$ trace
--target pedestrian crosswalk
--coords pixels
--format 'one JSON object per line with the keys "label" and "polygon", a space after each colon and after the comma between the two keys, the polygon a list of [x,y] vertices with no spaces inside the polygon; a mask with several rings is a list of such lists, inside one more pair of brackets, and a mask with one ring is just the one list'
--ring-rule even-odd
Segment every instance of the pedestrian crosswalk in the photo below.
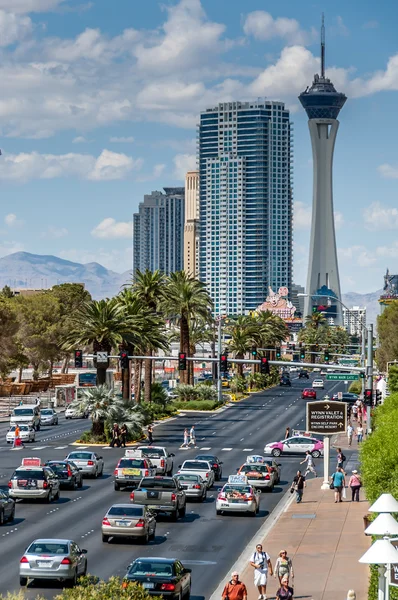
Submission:
{"label": "pedestrian crosswalk", "polygon": [[[90,446],[77,446],[74,444],[67,444],[69,445],[55,446],[55,447],[50,445],[36,446],[32,447],[31,450],[36,451],[44,450],[50,448],[54,450],[64,450],[72,447],[78,450],[82,450],[90,448]],[[231,447],[225,447],[220,449],[216,449],[219,451],[228,452],[235,450],[240,450],[244,452],[250,452],[254,450],[253,448],[247,448],[239,449]],[[195,450],[208,451],[212,450],[212,447],[205,446],[194,448],[188,447],[180,448],[180,450]],[[102,446],[101,450],[112,450],[111,446]]]}

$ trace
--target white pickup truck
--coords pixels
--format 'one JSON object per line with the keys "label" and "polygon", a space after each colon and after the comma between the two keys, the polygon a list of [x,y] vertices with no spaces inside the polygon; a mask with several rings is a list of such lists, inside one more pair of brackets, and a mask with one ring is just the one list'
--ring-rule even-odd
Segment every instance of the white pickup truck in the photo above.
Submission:
{"label": "white pickup truck", "polygon": [[[165,447],[155,446],[140,446],[136,449],[141,452],[142,457],[150,460],[151,464],[156,468],[156,474],[161,475],[172,475],[174,466],[173,459],[175,455],[173,453],[169,453]],[[127,457],[127,450],[126,455]]]}
{"label": "white pickup truck", "polygon": [[192,460],[187,460],[181,465],[179,465],[179,469],[177,474],[195,474],[200,476],[202,480],[206,482],[207,488],[209,489],[213,486],[215,478],[214,472],[210,463],[206,461]]}

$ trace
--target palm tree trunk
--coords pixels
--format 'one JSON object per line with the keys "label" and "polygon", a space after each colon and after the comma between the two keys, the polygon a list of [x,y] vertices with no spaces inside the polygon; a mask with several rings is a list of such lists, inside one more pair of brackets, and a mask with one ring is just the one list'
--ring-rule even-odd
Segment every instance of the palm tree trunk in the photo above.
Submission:
{"label": "palm tree trunk", "polygon": [[49,367],[49,377],[50,381],[52,379],[53,369],[53,362],[51,359]]}
{"label": "palm tree trunk", "polygon": [[[236,363],[237,375],[238,377],[242,377],[243,375],[243,363]],[[236,355],[235,359],[236,358],[239,359],[243,359],[244,357],[244,356],[240,354],[241,355]]]}
{"label": "palm tree trunk", "polygon": [[[152,373],[152,360],[146,359],[144,362],[145,369],[144,372],[144,398],[145,402],[151,402],[151,395]],[[152,356],[152,351],[150,348],[147,352],[147,355]]]}
{"label": "palm tree trunk", "polygon": [[135,402],[138,403],[140,402],[140,378],[139,361],[138,359],[134,359],[134,394]]}
{"label": "palm tree trunk", "polygon": [[70,359],[69,355],[64,358],[61,370],[62,375],[63,374],[67,373],[69,365],[69,361]]}
{"label": "palm tree trunk", "polygon": [[[188,358],[189,356],[189,326],[188,321],[185,315],[181,315],[180,334],[180,352],[184,352]],[[180,383],[188,384],[189,378],[188,370],[180,371]]]}
{"label": "palm tree trunk", "polygon": [[97,386],[106,384],[106,377],[107,367],[101,366],[97,366],[97,370],[96,381]]}
{"label": "palm tree trunk", "polygon": [[[188,381],[189,385],[194,385],[194,367],[195,363],[193,361],[189,361],[187,365],[188,369]],[[194,356],[196,352],[196,347],[194,346],[190,346],[190,356]]]}
{"label": "palm tree trunk", "polygon": [[21,365],[18,370],[18,372],[17,383],[21,383],[22,380],[23,368]]}
{"label": "palm tree trunk", "polygon": [[129,366],[127,369],[123,369],[121,370],[122,376],[121,374],[122,382],[122,396],[124,400],[126,400],[130,401],[131,399],[131,388],[130,390],[131,385],[130,381],[131,377],[131,361],[129,361]]}
{"label": "palm tree trunk", "polygon": [[93,421],[92,427],[92,431],[93,435],[98,436],[103,436],[105,432],[105,423],[102,421]]}

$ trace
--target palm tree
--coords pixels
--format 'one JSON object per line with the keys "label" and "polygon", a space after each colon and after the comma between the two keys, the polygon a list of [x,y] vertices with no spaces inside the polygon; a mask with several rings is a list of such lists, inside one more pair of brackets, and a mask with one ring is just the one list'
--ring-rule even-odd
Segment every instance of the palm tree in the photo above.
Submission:
{"label": "palm tree", "polygon": [[[193,320],[197,319],[205,321],[209,320],[211,315],[212,303],[209,295],[204,284],[183,271],[171,273],[167,281],[163,305],[165,313],[170,319],[174,323],[178,324],[180,329],[180,352],[184,352],[188,358],[191,354],[190,337],[190,327]],[[189,379],[189,375],[188,371],[180,371],[180,383],[188,383]]]}
{"label": "palm tree", "polygon": [[325,316],[320,312],[317,312],[310,315],[307,315],[305,319],[306,321],[306,327],[311,327],[315,329],[318,329],[318,327],[326,324],[327,320]]}
{"label": "palm tree", "polygon": [[[228,321],[228,323],[225,327],[224,331],[230,338],[227,343],[229,348],[234,354],[235,358],[240,359],[244,359],[245,356],[256,343],[256,338],[257,328],[253,318],[250,316],[241,315]],[[237,363],[237,374],[239,378],[243,375],[243,363]]]}
{"label": "palm tree", "polygon": [[[165,289],[166,281],[164,274],[157,270],[153,272],[147,269],[144,272],[137,270],[131,284],[131,290],[134,296],[152,313],[158,313]],[[144,361],[145,372],[144,370],[144,398],[146,402],[151,402],[152,366],[152,360],[148,359]],[[145,348],[145,355],[151,356],[155,346],[151,345]]]}

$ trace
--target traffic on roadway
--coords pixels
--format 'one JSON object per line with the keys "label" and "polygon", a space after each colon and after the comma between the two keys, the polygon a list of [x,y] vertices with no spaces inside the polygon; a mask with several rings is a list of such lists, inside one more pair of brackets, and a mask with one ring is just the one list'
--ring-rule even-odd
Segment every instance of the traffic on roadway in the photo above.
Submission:
{"label": "traffic on roadway", "polygon": [[[196,600],[208,598],[289,488],[305,452],[310,449],[315,460],[318,474],[322,474],[323,442],[304,435],[306,402],[302,398],[302,391],[312,383],[295,372],[291,377],[291,386],[271,388],[215,413],[184,413],[155,427],[153,446],[141,445],[129,449],[71,445],[88,426],[86,419],[70,419],[58,413],[58,423],[35,430],[35,440],[17,449],[6,442],[9,423],[0,423],[0,524],[0,548],[3,558],[0,564],[0,593],[17,590],[22,585],[29,600],[40,594],[46,598],[53,598],[65,584],[73,585],[77,577],[86,572],[105,578],[115,575],[136,581],[145,581],[145,572],[157,570],[161,588],[153,588],[152,593],[160,592],[166,597],[190,596]],[[195,424],[197,447],[182,448],[183,431]],[[343,383],[324,381],[324,390],[318,390],[318,399],[342,391]],[[178,581],[178,588],[171,588],[171,581]],[[291,433],[285,440],[287,427]]]}

